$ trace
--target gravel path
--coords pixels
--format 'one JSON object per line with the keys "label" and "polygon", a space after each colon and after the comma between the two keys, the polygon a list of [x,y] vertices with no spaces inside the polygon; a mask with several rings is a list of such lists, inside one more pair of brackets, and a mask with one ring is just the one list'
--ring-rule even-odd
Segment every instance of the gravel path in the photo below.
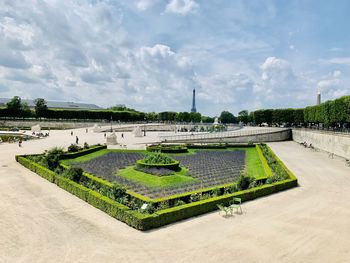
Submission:
{"label": "gravel path", "polygon": [[[300,187],[243,204],[244,214],[226,218],[222,217],[216,212],[197,217],[145,233],[133,229],[100,211],[22,167],[14,161],[14,155],[19,153],[40,152],[55,145],[68,145],[75,139],[69,135],[69,131],[52,131],[50,138],[26,142],[21,149],[16,145],[2,144],[0,150],[0,262],[173,262],[350,262],[350,168],[345,166],[343,160],[329,159],[326,154],[306,149],[293,142],[271,143],[272,148],[299,179]],[[80,136],[80,142],[88,141],[90,143],[103,142],[103,135],[87,133],[83,129],[74,131]]]}

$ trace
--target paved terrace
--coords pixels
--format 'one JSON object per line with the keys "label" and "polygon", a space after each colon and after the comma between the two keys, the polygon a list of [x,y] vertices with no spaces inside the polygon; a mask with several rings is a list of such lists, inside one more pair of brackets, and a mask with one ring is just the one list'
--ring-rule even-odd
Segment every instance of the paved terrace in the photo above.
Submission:
{"label": "paved terrace", "polygon": [[[345,166],[342,159],[329,159],[325,153],[310,151],[291,141],[269,144],[298,178],[300,187],[242,204],[244,214],[225,218],[214,212],[148,232],[139,232],[112,218],[19,165],[14,159],[15,154],[39,152],[57,145],[66,146],[73,142],[76,136],[70,137],[70,131],[51,131],[49,138],[25,142],[21,149],[15,144],[0,144],[0,262],[169,262],[343,262],[349,262],[350,254],[350,168]],[[104,141],[103,134],[85,133],[85,129],[73,130],[80,138],[81,142],[95,143]]]}

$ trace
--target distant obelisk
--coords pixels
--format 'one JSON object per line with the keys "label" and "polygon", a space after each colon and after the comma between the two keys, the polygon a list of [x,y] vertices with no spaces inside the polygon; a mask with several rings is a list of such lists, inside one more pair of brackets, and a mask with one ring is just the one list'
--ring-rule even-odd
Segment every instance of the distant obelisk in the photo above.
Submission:
{"label": "distant obelisk", "polygon": [[317,93],[317,105],[320,105],[321,103],[321,94],[319,90]]}
{"label": "distant obelisk", "polygon": [[196,112],[196,108],[195,97],[195,89],[193,89],[193,94],[192,105],[191,112]]}

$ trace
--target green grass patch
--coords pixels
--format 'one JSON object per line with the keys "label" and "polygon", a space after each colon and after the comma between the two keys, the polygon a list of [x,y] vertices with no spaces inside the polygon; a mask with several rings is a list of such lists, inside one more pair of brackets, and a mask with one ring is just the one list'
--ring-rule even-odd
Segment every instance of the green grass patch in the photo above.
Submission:
{"label": "green grass patch", "polygon": [[183,168],[182,167],[180,171],[168,176],[159,176],[153,175],[139,171],[135,170],[132,166],[126,168],[119,171],[116,176],[120,176],[132,181],[142,184],[149,187],[156,187],[165,188],[171,186],[176,185],[193,182],[196,182],[197,180],[187,175],[187,169]]}
{"label": "green grass patch", "polygon": [[246,164],[246,169],[247,175],[255,178],[265,176],[267,176],[264,169],[260,159],[257,151],[255,147],[251,147],[253,148],[241,148],[244,149],[246,152],[246,156],[245,160]]}

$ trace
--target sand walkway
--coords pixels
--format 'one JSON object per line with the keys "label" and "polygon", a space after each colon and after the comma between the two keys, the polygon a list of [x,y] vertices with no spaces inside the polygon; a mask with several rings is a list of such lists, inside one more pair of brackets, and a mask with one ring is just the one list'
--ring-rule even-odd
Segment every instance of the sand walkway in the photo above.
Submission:
{"label": "sand walkway", "polygon": [[[330,159],[323,153],[310,151],[293,142],[271,143],[272,148],[299,179],[300,187],[243,204],[244,214],[226,218],[219,216],[216,212],[197,217],[145,233],[137,231],[114,219],[17,164],[13,156],[20,153],[39,152],[56,145],[68,145],[74,141],[75,136],[71,137],[68,131],[51,131],[51,136],[45,139],[27,142],[20,148],[14,144],[4,144],[0,146],[0,262],[182,262],[349,262],[350,256],[350,168],[345,166],[342,160]],[[95,143],[104,142],[102,134],[85,133],[84,128],[73,132],[79,136],[81,142]]]}

